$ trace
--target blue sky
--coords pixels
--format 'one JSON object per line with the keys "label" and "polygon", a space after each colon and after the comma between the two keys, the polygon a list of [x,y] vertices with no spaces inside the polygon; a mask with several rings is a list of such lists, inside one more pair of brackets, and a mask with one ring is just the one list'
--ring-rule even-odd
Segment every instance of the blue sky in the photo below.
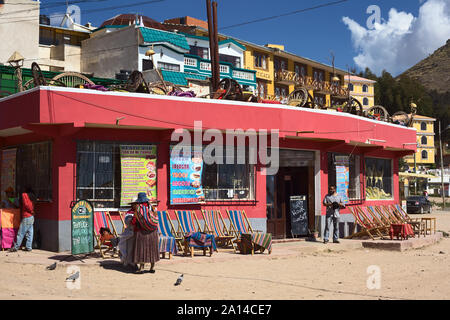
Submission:
{"label": "blue sky", "polygon": [[[370,56],[377,56],[373,48],[360,48],[356,50],[354,46],[356,40],[351,37],[353,33],[357,36],[358,26],[353,23],[353,31],[343,21],[343,17],[347,17],[366,29],[366,22],[370,15],[365,12],[370,5],[377,5],[381,10],[381,21],[388,23],[390,9],[394,8],[399,12],[403,11],[413,17],[419,17],[419,8],[426,2],[448,2],[448,0],[352,0],[334,5],[288,16],[238,27],[220,30],[224,27],[252,20],[286,13],[327,3],[334,0],[303,0],[299,1],[285,0],[217,0],[219,16],[219,31],[224,34],[232,36],[262,45],[269,43],[285,45],[287,51],[321,62],[330,64],[330,51],[334,52],[336,59],[336,66],[345,70],[348,66],[361,68],[366,64],[379,69],[373,61],[369,63]],[[126,2],[115,0],[96,0],[92,3],[87,2],[77,4],[81,9],[81,19],[83,24],[89,21],[98,27],[103,21],[120,13],[135,13],[148,16],[158,21],[176,17],[189,16],[206,20],[206,0],[167,0],[138,6],[93,12],[89,10],[139,2],[144,0],[130,0]],[[438,43],[442,42],[438,47],[446,43],[442,39],[448,36],[446,30],[428,49],[427,54],[433,52]],[[48,14],[64,11],[64,6],[49,10],[44,9],[41,13]],[[412,65],[422,59],[425,53],[421,53],[407,62]],[[363,59],[359,59],[359,66],[355,62],[354,58],[363,51],[371,49],[371,52],[365,52]],[[399,74],[398,64],[393,60],[390,72]],[[47,1],[42,0],[42,6],[58,0]],[[383,39],[373,39],[375,45]],[[397,47],[393,48],[385,51],[395,51]],[[391,42],[391,46],[400,46]],[[397,42],[405,38],[400,37]],[[384,59],[390,59],[387,55]]]}

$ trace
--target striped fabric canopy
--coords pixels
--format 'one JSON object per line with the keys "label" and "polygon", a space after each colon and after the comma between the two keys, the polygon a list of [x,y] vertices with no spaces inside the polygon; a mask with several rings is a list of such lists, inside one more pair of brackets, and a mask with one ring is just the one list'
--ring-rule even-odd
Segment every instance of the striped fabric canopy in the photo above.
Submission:
{"label": "striped fabric canopy", "polygon": [[112,232],[108,217],[107,216],[105,211],[94,211],[94,226],[95,232],[96,234],[100,234],[100,229],[103,228],[108,228]]}
{"label": "striped fabric canopy", "polygon": [[171,231],[171,228],[169,222],[169,216],[167,211],[157,211],[158,218],[158,222],[159,232],[163,237],[169,237],[174,238],[174,236]]}
{"label": "striped fabric canopy", "polygon": [[225,235],[220,227],[220,223],[219,216],[217,212],[213,210],[205,210],[205,217],[208,228],[212,230],[213,232],[215,237],[224,237]]}
{"label": "striped fabric canopy", "polygon": [[246,234],[249,233],[245,224],[243,218],[242,212],[239,210],[229,210],[230,216],[231,219],[238,232]]}
{"label": "striped fabric canopy", "polygon": [[185,234],[192,232],[197,232],[196,227],[195,229],[193,221],[192,212],[190,211],[176,211],[176,214],[180,222],[181,226],[182,229]]}

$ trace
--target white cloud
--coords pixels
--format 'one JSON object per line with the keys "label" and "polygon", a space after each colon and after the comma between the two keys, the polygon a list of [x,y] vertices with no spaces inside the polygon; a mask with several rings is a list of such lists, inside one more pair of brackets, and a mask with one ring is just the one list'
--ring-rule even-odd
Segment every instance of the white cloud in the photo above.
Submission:
{"label": "white cloud", "polygon": [[394,75],[398,75],[432,53],[437,49],[445,44],[450,37],[450,2],[446,0],[428,0],[420,6],[418,17],[414,17],[412,13],[400,12],[393,8],[389,10],[388,19],[374,24],[374,28],[369,30],[348,17],[342,19],[351,32],[352,42],[358,54],[354,59],[357,66],[362,69],[368,67],[375,73],[379,75],[384,69]]}

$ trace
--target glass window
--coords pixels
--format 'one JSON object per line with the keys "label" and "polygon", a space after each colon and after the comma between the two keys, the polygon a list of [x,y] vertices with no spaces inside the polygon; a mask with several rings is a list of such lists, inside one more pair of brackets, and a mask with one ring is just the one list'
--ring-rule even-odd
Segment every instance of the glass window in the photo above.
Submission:
{"label": "glass window", "polygon": [[367,85],[363,85],[362,90],[364,92],[368,92],[368,86]]}
{"label": "glass window", "polygon": [[354,88],[353,84],[349,83],[348,86],[349,91],[354,91]]}
{"label": "glass window", "polygon": [[424,160],[428,159],[428,152],[424,150],[423,152],[422,150],[422,159]]}
{"label": "glass window", "polygon": [[180,70],[180,65],[168,63],[160,62],[158,62],[158,68],[164,70],[170,71],[174,71],[179,72]]}
{"label": "glass window", "polygon": [[306,76],[306,66],[301,64],[295,64],[295,68],[294,66],[295,73],[299,76],[304,77]]}
{"label": "glass window", "polygon": [[51,163],[52,147],[51,142],[45,142],[41,143],[37,143],[17,146],[16,171],[16,190],[19,192],[23,192],[27,186],[31,187],[39,200],[51,201],[52,197],[52,184]]}
{"label": "glass window", "polygon": [[190,54],[198,56],[204,59],[209,59],[209,50],[207,47],[191,46],[190,45],[190,50],[189,52]]}
{"label": "glass window", "polygon": [[388,159],[366,158],[365,161],[366,185],[366,198],[369,200],[373,200],[392,199],[393,195],[392,160]]}
{"label": "glass window", "polygon": [[[255,200],[254,190],[255,178],[254,165],[248,163],[248,149],[245,156],[246,159],[245,164],[238,164],[238,158],[237,150],[235,150],[233,159],[227,159],[226,150],[224,150],[223,164],[206,164],[206,158],[205,161],[202,178],[202,183],[205,194],[206,201],[225,200]],[[226,164],[230,162],[235,164]]]}
{"label": "glass window", "polygon": [[426,131],[427,130],[427,126],[425,122],[421,122],[421,129],[422,131]]}
{"label": "glass window", "polygon": [[223,54],[219,54],[219,60],[220,62],[224,62],[231,63],[234,67],[241,68],[241,61],[240,57],[232,56]]}
{"label": "glass window", "polygon": [[268,68],[267,64],[268,60],[267,62],[268,59],[266,55],[256,52],[254,54],[254,63],[255,67],[259,68],[266,69]]}
{"label": "glass window", "polygon": [[336,165],[339,165],[339,157],[348,157],[349,180],[348,189],[348,196],[349,200],[354,200],[361,199],[361,194],[360,171],[360,157],[356,155],[348,155],[336,153],[328,153],[328,186],[337,186],[336,169]]}
{"label": "glass window", "polygon": [[[77,200],[84,199],[92,202],[95,208],[120,208],[121,185],[120,145],[124,143],[115,142],[93,141],[79,141],[77,144],[77,162],[76,185],[76,196]],[[132,143],[136,146],[140,143]]]}
{"label": "glass window", "polygon": [[369,99],[368,98],[364,98],[363,101],[363,105],[367,106],[369,103]]}
{"label": "glass window", "polygon": [[425,136],[424,135],[421,139],[421,144],[423,145],[427,145],[427,137]]}

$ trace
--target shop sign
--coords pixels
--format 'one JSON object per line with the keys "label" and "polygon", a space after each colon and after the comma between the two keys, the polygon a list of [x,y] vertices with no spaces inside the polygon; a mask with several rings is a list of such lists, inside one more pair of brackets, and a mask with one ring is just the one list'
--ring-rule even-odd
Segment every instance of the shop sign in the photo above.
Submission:
{"label": "shop sign", "polygon": [[348,197],[349,179],[349,160],[348,156],[335,156],[336,170],[336,191],[342,198],[344,203],[348,203],[349,199]]}
{"label": "shop sign", "polygon": [[88,254],[94,251],[94,225],[93,208],[90,202],[85,200],[80,200],[74,204],[71,210],[71,251],[72,255],[84,254]]}
{"label": "shop sign", "polygon": [[203,163],[202,152],[197,153],[193,152],[187,154],[183,154],[183,150],[180,150],[179,154],[173,156],[171,147],[170,170],[170,202],[172,205],[187,204],[197,204],[205,202],[205,196],[203,191],[201,177],[202,179]]}
{"label": "shop sign", "polygon": [[257,71],[256,73],[256,77],[259,78],[265,79],[267,80],[271,80],[271,76],[270,73],[265,72],[261,71]]}
{"label": "shop sign", "polygon": [[141,192],[145,192],[151,202],[156,202],[157,198],[157,186],[156,188],[157,176],[156,168],[157,162],[157,147],[154,145],[121,145],[120,148],[121,170],[121,197],[120,206],[128,206],[137,196]]}

